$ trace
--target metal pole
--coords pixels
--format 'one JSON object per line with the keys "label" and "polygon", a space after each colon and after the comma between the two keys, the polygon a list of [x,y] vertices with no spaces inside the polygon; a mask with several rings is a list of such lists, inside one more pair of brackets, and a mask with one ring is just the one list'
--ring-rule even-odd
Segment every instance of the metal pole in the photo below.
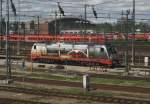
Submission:
{"label": "metal pole", "polygon": [[[18,12],[19,16],[18,25],[18,35],[20,35],[20,0],[18,2],[19,11]],[[18,39],[17,44],[17,55],[20,55],[20,41]]]}
{"label": "metal pole", "polygon": [[80,21],[81,25],[81,34],[83,34],[83,19],[81,14],[81,23]]}
{"label": "metal pole", "polygon": [[61,33],[61,14],[60,12],[60,16],[59,25],[59,36]]}
{"label": "metal pole", "polygon": [[7,19],[6,26],[6,65],[7,75],[7,79],[11,79],[11,67],[10,60],[11,62],[10,57],[10,47],[8,39],[7,39],[9,35],[9,0],[7,0],[7,4],[6,5],[7,11],[6,15]]}
{"label": "metal pole", "polygon": [[87,26],[86,21],[87,23],[87,4],[85,4],[84,9],[85,9],[84,13],[86,14],[84,14],[85,18],[84,16],[85,21],[84,26],[84,34],[86,34]]}
{"label": "metal pole", "polygon": [[55,11],[55,36],[57,33],[57,11]]}
{"label": "metal pole", "polygon": [[[0,6],[0,13],[1,11],[0,16],[0,21],[1,19],[0,25],[1,23],[0,30],[0,35],[2,36],[3,33],[2,30],[3,32],[2,27],[2,17],[3,19],[2,14],[2,4],[3,0],[0,1],[1,5],[0,3],[1,8]],[[0,50],[2,50],[2,39],[0,42]]]}
{"label": "metal pole", "polygon": [[121,18],[121,33],[123,33],[123,14],[124,16],[123,11],[122,9]]}
{"label": "metal pole", "polygon": [[[58,30],[59,36],[61,32],[61,11],[59,10],[60,15],[59,16],[59,28],[58,26],[59,29]],[[57,2],[59,6],[59,4],[61,2]]]}
{"label": "metal pole", "polygon": [[39,16],[37,16],[38,22],[38,36],[40,31],[39,28],[39,24],[40,26],[39,21]]}
{"label": "metal pole", "polygon": [[133,20],[133,32],[132,45],[132,65],[135,65],[135,61],[134,63],[135,59],[135,49],[134,45],[135,35],[135,0],[133,0],[133,12],[132,16]]}
{"label": "metal pole", "polygon": [[1,11],[0,15],[1,25],[0,31],[0,35],[2,35],[2,4],[3,0],[0,1],[1,5],[0,3],[1,8],[0,6],[0,13]]}
{"label": "metal pole", "polygon": [[129,68],[128,57],[128,17],[130,13],[130,11],[128,9],[126,12],[126,20],[127,18],[126,23],[126,56],[125,54],[126,62],[126,70],[124,70],[128,73],[129,72]]}

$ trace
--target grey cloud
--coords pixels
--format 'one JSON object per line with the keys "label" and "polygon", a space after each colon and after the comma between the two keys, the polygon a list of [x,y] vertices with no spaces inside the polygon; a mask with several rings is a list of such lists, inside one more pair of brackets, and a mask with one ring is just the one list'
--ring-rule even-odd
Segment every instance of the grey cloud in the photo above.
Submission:
{"label": "grey cloud", "polygon": [[[95,5],[95,10],[96,8],[97,13],[107,13],[105,14],[98,14],[98,16],[100,16],[109,17],[106,15],[111,14],[111,17],[118,18],[121,16],[121,11],[124,10],[130,9],[132,12],[132,0],[20,0],[21,6],[20,4],[21,10],[19,11],[25,11],[20,13],[26,15],[39,15],[43,18],[46,18],[50,16],[48,15],[54,15],[54,11],[57,10],[58,10],[57,3],[57,1],[60,1],[60,3],[64,10],[67,15],[69,15],[80,16],[80,15],[84,16],[84,6],[85,2],[90,5]],[[150,18],[150,15],[145,15],[147,16],[141,15],[143,16],[138,16],[138,13],[146,14],[146,13],[148,14],[150,10],[150,1],[148,0],[136,0],[136,9],[137,17],[140,18]],[[90,17],[89,20],[96,21],[100,22],[102,19],[98,19],[96,20],[92,14],[92,12],[91,7],[87,7],[88,16],[86,17]],[[19,0],[13,0],[17,9],[18,12],[19,10]],[[106,20],[108,20],[107,17]],[[113,19],[112,21],[114,21]],[[28,11],[30,12],[27,12]]]}

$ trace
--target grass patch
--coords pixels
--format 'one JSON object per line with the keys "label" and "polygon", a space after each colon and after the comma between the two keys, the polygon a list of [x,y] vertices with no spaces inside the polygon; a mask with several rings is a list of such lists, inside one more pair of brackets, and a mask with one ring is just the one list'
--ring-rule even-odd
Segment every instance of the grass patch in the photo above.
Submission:
{"label": "grass patch", "polygon": [[82,77],[72,77],[68,76],[56,75],[51,75],[47,74],[43,76],[44,75],[36,74],[33,73],[27,76],[32,77],[38,78],[45,79],[60,80],[67,81],[80,82],[82,81]]}
{"label": "grass patch", "polygon": [[84,90],[77,88],[73,88],[59,89],[53,88],[49,89],[42,86],[31,85],[26,83],[20,83],[22,84],[16,83],[15,86],[19,88],[34,89],[32,90],[39,91],[54,92],[56,92],[68,94],[72,94],[86,96],[104,96],[111,97],[114,95],[112,93],[104,92],[99,92],[101,93],[97,92],[84,92]]}
{"label": "grass patch", "polygon": [[[116,85],[127,86],[132,86],[143,87],[150,88],[150,82],[142,80],[136,80],[138,81],[134,80],[136,81],[131,80],[127,80],[115,79],[99,78],[95,77],[91,77],[91,83],[100,84]],[[82,76],[74,76],[72,77],[64,75],[58,75],[44,74],[28,73],[20,73],[14,72],[13,75],[25,75],[25,77],[29,77],[42,79],[53,80],[60,80],[64,81],[77,82],[82,82]]]}
{"label": "grass patch", "polygon": [[113,79],[99,78],[91,78],[91,82],[93,83],[102,84],[106,84],[113,85],[111,84],[116,85],[128,86],[132,86],[143,87],[150,88],[150,82],[145,81],[143,80],[133,81],[129,80],[131,81],[127,80]]}
{"label": "grass patch", "polygon": [[[102,78],[91,77],[91,83],[100,84],[116,85],[128,86],[132,86],[143,87],[150,88],[150,82],[142,80],[133,81],[129,80],[112,79]],[[52,75],[46,75],[42,76],[44,75],[42,75],[32,74],[28,76],[31,77],[43,79],[59,80],[65,81],[78,82],[82,82],[82,77],[80,76],[70,77],[66,76]]]}
{"label": "grass patch", "polygon": [[118,97],[116,96],[127,97],[135,98],[144,99],[149,99],[149,96],[145,95],[145,96],[140,95],[142,94],[133,94],[135,93],[131,94],[121,92],[117,93],[113,92],[99,91],[93,91],[85,92],[81,89],[77,88],[66,88],[62,89],[50,88],[46,88],[42,86],[33,85],[25,83],[21,83],[20,85],[20,83],[16,83],[15,86],[19,88],[23,88],[32,89],[36,91],[42,91],[51,92],[55,92],[69,94],[73,94],[78,95],[85,96],[89,97],[87,96],[97,96],[101,97],[99,96],[112,97]]}

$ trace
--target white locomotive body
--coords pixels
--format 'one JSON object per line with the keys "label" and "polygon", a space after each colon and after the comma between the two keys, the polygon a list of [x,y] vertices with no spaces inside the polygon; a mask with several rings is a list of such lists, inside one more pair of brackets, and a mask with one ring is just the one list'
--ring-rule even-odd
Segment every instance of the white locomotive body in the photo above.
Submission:
{"label": "white locomotive body", "polygon": [[37,58],[40,57],[44,56],[49,57],[61,57],[68,56],[68,58],[82,58],[81,61],[84,57],[84,59],[88,58],[86,59],[97,59],[95,60],[101,59],[105,59],[110,60],[114,62],[114,59],[116,62],[117,58],[117,52],[115,48],[109,45],[89,44],[80,43],[76,44],[70,43],[63,43],[65,42],[59,43],[60,42],[56,43],[52,43],[50,44],[42,43],[35,43],[32,47],[31,52],[31,56],[34,56],[34,59],[36,55]]}

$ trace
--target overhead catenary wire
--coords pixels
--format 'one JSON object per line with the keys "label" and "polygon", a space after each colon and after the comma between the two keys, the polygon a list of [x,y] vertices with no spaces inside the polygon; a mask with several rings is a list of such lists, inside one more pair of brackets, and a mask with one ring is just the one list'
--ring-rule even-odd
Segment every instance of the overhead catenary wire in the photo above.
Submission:
{"label": "overhead catenary wire", "polygon": [[[83,2],[77,1],[69,1],[63,0],[65,1],[56,0],[58,1],[52,0],[38,0],[34,1],[28,0],[21,0],[21,2],[20,4],[22,8],[21,14],[26,15],[35,14],[37,16],[41,15],[41,18],[45,18],[52,17],[54,14],[53,12],[53,14],[48,10],[50,9],[42,9],[44,7],[51,7],[51,6],[56,9],[57,7],[57,2],[60,2],[62,7],[63,7],[63,11],[65,11],[65,15],[67,16],[72,15],[72,16],[77,15],[83,15]],[[119,18],[120,14],[121,16],[121,11],[116,9],[110,9],[114,7],[112,5],[111,7],[108,5],[113,4],[119,4],[124,1],[122,0],[117,0],[111,1],[113,0],[109,0],[107,1],[94,3],[90,4],[93,5],[95,8],[97,15],[97,17],[100,17],[97,20],[97,22],[100,22],[100,18],[102,17],[106,17],[106,18],[104,19],[108,19],[107,17],[109,16],[105,16],[107,15],[111,15],[112,18],[109,18],[110,19],[114,19],[112,20]],[[149,19],[150,18],[150,14],[149,14],[145,12],[144,13],[139,11],[137,11],[136,14],[139,17],[135,19],[137,20],[135,21],[145,21]],[[87,19],[89,19],[93,20],[92,16],[90,15],[94,14],[91,12],[93,11],[89,9],[91,8],[87,8]],[[24,20],[29,18],[32,19],[31,17],[25,16],[20,17]],[[25,10],[25,8],[28,4],[31,8],[32,9]],[[18,4],[17,0],[13,0],[14,4],[16,5]],[[39,6],[37,7],[39,8],[35,9],[36,7],[35,5]],[[6,10],[4,7],[4,14]],[[69,9],[71,8],[78,8],[76,9]],[[128,1],[129,4],[132,1]],[[16,8],[17,9],[18,9],[17,5]],[[132,7],[127,6],[130,8]],[[15,12],[18,13],[18,11]],[[52,16],[48,16],[51,15],[53,15]],[[139,3],[138,5],[140,5]],[[39,9],[40,7],[41,9]],[[12,19],[11,17],[10,19]]]}

